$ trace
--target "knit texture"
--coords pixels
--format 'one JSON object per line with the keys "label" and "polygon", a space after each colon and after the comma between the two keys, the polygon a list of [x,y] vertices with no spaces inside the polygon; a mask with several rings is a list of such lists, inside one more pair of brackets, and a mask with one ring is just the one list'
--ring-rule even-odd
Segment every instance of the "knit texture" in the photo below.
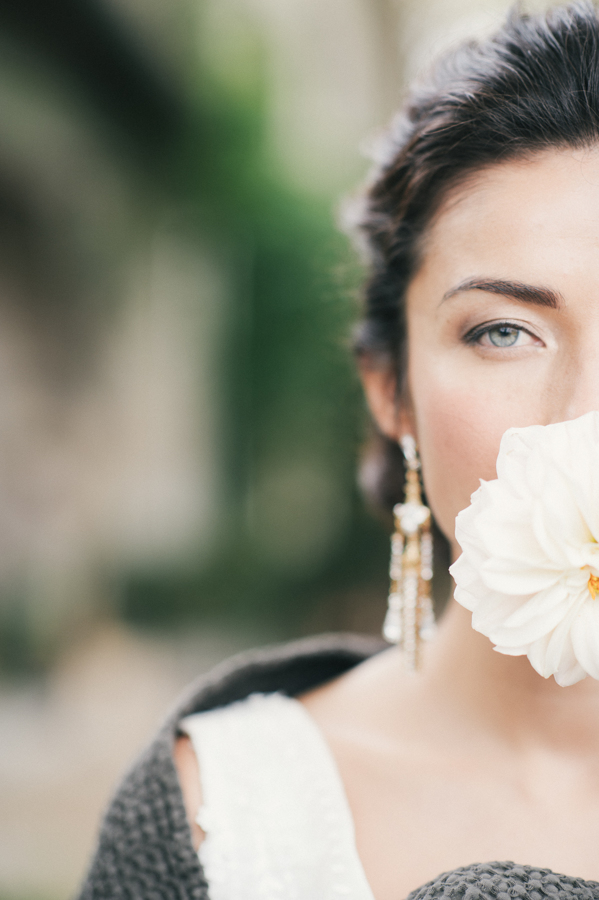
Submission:
{"label": "knit texture", "polygon": [[[184,805],[172,757],[172,749],[179,721],[186,715],[227,705],[255,693],[279,692],[294,696],[336,677],[383,648],[378,640],[348,635],[315,638],[239,655],[216,669],[193,685],[169,716],[157,736],[126,776],[109,807],[102,826],[97,851],[78,900],[210,900],[208,886],[192,843]],[[599,883],[556,874],[548,870],[507,862],[493,862],[466,866],[441,875],[409,895],[409,900],[599,900]]]}
{"label": "knit texture", "polygon": [[511,862],[493,862],[484,864],[475,864],[444,873],[410,894],[408,900],[597,900],[599,896],[599,883],[556,874],[549,870],[536,868]]}

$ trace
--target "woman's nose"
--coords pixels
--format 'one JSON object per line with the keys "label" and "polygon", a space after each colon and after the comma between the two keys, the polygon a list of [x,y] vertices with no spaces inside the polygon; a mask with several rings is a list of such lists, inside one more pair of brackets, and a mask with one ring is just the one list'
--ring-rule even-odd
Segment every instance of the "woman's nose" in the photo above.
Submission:
{"label": "woman's nose", "polygon": [[574,347],[569,355],[557,369],[553,389],[551,393],[553,398],[551,416],[551,420],[555,422],[575,419],[591,411],[599,411],[599,316],[596,324],[588,323],[583,339]]}

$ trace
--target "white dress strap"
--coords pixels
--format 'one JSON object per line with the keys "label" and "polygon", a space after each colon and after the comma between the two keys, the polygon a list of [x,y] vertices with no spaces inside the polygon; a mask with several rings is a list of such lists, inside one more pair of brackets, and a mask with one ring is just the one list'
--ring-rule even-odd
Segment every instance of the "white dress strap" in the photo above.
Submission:
{"label": "white dress strap", "polygon": [[336,764],[322,734],[301,703],[281,694],[256,694],[226,707],[190,716],[182,721],[181,729],[189,735],[200,763],[203,803],[196,820],[207,835],[198,851],[207,878],[211,900],[375,900],[356,850],[353,821]]}

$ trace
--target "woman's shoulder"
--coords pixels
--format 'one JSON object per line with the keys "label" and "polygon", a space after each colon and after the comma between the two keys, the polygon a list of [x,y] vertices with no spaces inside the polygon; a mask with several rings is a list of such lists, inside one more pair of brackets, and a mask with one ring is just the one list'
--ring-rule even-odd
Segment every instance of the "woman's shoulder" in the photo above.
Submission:
{"label": "woman's shoulder", "polygon": [[[125,777],[110,804],[101,828],[97,851],[81,894],[81,900],[132,895],[142,896],[149,885],[163,897],[204,899],[207,895],[207,887],[191,838],[188,817],[173,756],[173,750],[183,718],[192,714],[227,706],[254,694],[278,692],[292,696],[304,693],[345,673],[384,648],[382,640],[355,635],[340,634],[314,637],[244,652],[224,662],[192,684],[176,704],[156,736]],[[188,752],[184,763],[194,777],[193,760]],[[195,807],[197,798],[191,792],[188,803]]]}
{"label": "woman's shoulder", "polygon": [[[316,690],[372,656],[385,646],[377,639],[348,634],[342,635],[325,635],[244,653],[228,661],[200,682],[179,721],[226,707],[230,708],[250,698],[274,692],[293,696]],[[190,727],[183,727],[176,738],[173,754],[192,837],[193,847],[197,850],[204,838],[204,833],[197,821],[197,813],[203,802],[198,756],[189,733]]]}
{"label": "woman's shoulder", "polygon": [[338,677],[387,647],[379,638],[354,634],[328,634],[283,643],[243,652],[225,661],[191,685],[183,699],[177,706],[174,717],[178,720],[193,713],[228,705],[253,694],[277,692],[293,696],[305,693]]}

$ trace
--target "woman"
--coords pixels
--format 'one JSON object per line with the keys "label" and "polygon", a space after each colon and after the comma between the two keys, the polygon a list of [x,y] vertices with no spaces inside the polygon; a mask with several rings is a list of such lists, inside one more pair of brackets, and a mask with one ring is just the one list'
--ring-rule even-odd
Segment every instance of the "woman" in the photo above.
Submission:
{"label": "woman", "polygon": [[[472,630],[468,612],[451,602],[416,674],[405,670],[401,651],[344,638],[279,648],[230,665],[194,689],[126,780],[109,811],[83,897],[303,898],[344,896],[372,900],[399,900],[420,887],[420,896],[565,897],[599,896],[599,682],[588,679],[566,689],[537,675],[525,658],[496,655],[489,641]],[[599,406],[599,20],[591,4],[576,4],[539,18],[513,16],[493,40],[457,49],[411,96],[404,115],[393,127],[358,221],[372,261],[365,316],[356,349],[372,417],[390,448],[410,434],[417,440],[426,495],[436,523],[458,557],[453,522],[482,478],[493,479],[500,439],[506,428],[571,420]]]}

